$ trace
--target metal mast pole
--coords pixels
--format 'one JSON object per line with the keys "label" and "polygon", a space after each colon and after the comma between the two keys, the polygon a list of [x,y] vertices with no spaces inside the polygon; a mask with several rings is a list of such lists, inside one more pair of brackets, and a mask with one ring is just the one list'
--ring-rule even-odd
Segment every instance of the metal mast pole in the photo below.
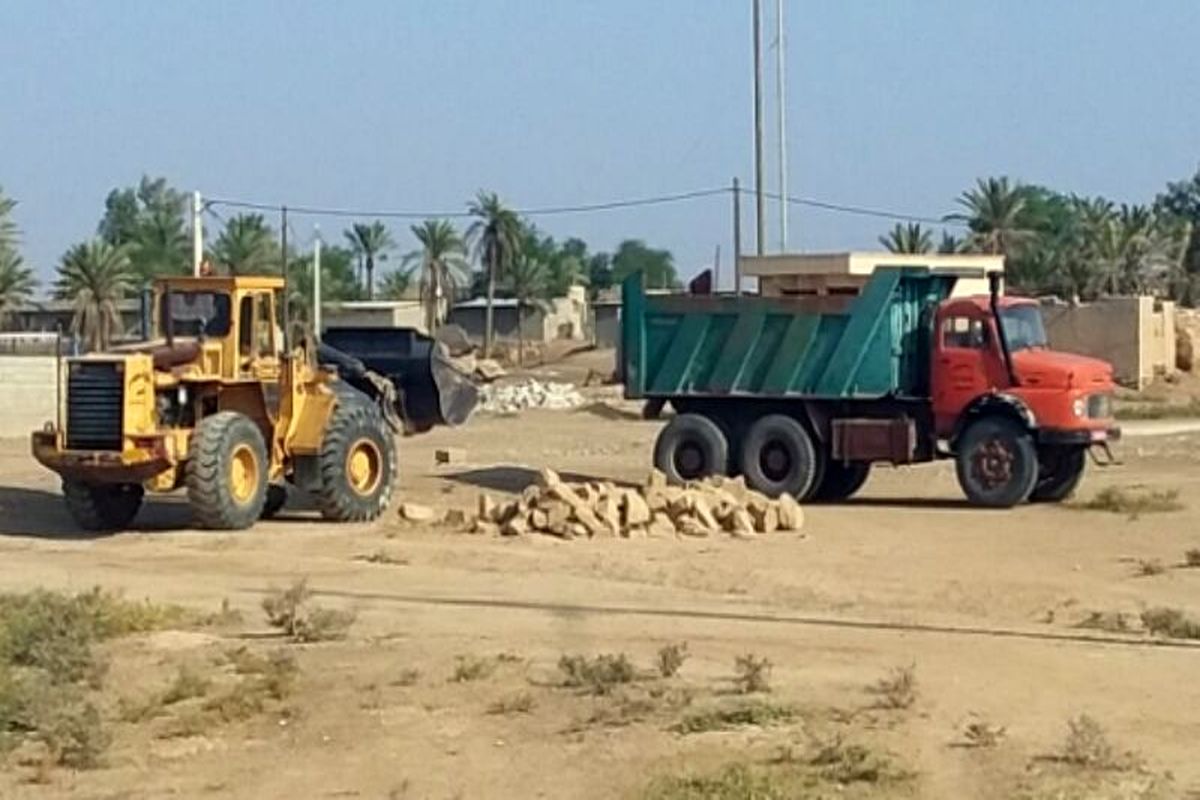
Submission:
{"label": "metal mast pole", "polygon": [[288,254],[287,232],[288,226],[286,204],[281,209],[281,271],[283,279],[282,306],[283,350],[286,355],[290,355],[290,330],[289,305]]}
{"label": "metal mast pole", "polygon": [[780,248],[782,253],[788,252],[788,214],[789,210],[788,191],[786,115],[785,78],[785,61],[784,8],[784,0],[776,0],[776,71],[778,146],[778,159],[780,198],[779,204],[780,222]]}
{"label": "metal mast pole", "polygon": [[761,0],[753,0],[753,22],[754,90],[754,145],[755,167],[756,219],[756,251],[759,256],[764,255],[766,234],[765,221],[763,174],[764,170],[763,132],[762,64],[761,41],[762,13]]}
{"label": "metal mast pole", "polygon": [[321,339],[321,242],[319,225],[314,225],[313,260],[313,285],[312,312],[311,316],[314,339],[319,343]]}
{"label": "metal mast pole", "polygon": [[203,256],[203,236],[202,213],[203,209],[200,191],[193,191],[191,201],[192,233],[192,273],[195,278],[200,275]]}
{"label": "metal mast pole", "polygon": [[734,177],[732,185],[733,201],[733,249],[734,283],[735,294],[741,295],[742,284],[741,261],[742,248],[740,198],[741,194],[739,178]]}

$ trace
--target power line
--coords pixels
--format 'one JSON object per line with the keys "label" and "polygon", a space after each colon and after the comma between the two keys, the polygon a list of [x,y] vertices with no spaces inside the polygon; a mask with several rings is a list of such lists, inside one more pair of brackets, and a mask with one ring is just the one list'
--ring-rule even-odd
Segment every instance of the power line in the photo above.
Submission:
{"label": "power line", "polygon": [[[853,205],[836,203],[808,198],[789,196],[785,198],[778,193],[765,192],[766,197],[773,200],[785,199],[790,204],[805,206],[824,210],[898,221],[920,222],[937,225],[962,226],[966,224],[956,220]],[[739,190],[747,194],[752,193],[752,188]]]}
{"label": "power line", "polygon": [[[728,193],[728,186],[656,196],[586,204],[518,209],[514,213],[531,217],[593,212],[656,205],[691,200]],[[469,211],[409,211],[330,208],[288,205],[289,214],[337,217],[410,219],[419,220],[434,218],[468,218],[473,216]],[[232,199],[212,198],[206,204],[260,211],[274,211],[280,209],[280,205]]]}

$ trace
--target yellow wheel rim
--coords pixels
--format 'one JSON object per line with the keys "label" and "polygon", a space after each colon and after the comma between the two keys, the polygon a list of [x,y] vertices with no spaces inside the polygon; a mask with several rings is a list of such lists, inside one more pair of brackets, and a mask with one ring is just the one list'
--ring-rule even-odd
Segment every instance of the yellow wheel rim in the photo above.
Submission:
{"label": "yellow wheel rim", "polygon": [[382,478],[382,455],[376,443],[367,438],[361,438],[353,443],[348,451],[345,468],[347,481],[351,489],[361,495],[369,495],[377,488]]}
{"label": "yellow wheel rim", "polygon": [[240,444],[234,448],[230,461],[230,486],[233,497],[238,503],[243,504],[249,501],[255,494],[259,481],[259,467],[258,460],[254,451],[248,444]]}

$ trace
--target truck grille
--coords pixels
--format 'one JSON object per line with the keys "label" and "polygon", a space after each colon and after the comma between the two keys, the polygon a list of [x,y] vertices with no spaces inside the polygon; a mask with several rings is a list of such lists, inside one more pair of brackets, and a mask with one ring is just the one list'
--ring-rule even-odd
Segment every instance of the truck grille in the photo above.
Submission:
{"label": "truck grille", "polygon": [[75,450],[120,450],[122,446],[123,418],[123,376],[120,362],[75,362],[69,365],[67,405],[66,447]]}
{"label": "truck grille", "polygon": [[1113,412],[1112,407],[1112,397],[1110,394],[1102,393],[1100,394],[1092,394],[1087,399],[1087,417],[1095,419],[1106,419],[1112,417]]}

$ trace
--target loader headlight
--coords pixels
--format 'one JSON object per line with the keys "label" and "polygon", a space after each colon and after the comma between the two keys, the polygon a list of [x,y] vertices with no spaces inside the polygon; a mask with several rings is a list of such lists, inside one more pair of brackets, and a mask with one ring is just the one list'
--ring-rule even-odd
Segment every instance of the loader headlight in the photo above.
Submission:
{"label": "loader headlight", "polygon": [[180,385],[177,390],[176,398],[179,405],[182,406],[186,406],[188,399],[188,390],[186,385]]}
{"label": "loader headlight", "polygon": [[1085,417],[1087,410],[1087,406],[1086,401],[1082,398],[1078,398],[1073,401],[1072,407],[1074,415],[1077,417]]}

